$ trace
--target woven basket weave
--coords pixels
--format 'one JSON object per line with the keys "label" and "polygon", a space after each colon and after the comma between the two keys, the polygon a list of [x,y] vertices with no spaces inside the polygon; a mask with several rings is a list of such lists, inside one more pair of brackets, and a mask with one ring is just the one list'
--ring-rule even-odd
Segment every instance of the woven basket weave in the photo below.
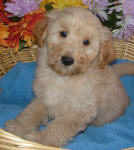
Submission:
{"label": "woven basket weave", "polygon": [[9,48],[6,48],[0,47],[0,54],[1,52],[0,57],[0,76],[1,76],[8,72],[8,70],[10,70],[13,66],[19,62],[32,62],[36,61],[37,55],[37,46],[33,46],[30,48],[26,48],[21,51],[17,52],[16,53],[13,49]]}
{"label": "woven basket weave", "polygon": [[116,51],[116,58],[124,59],[132,61],[134,61],[134,37],[132,37],[129,41],[121,40],[116,40],[118,39],[114,40],[114,44]]}
{"label": "woven basket weave", "polygon": [[33,142],[25,140],[12,134],[7,132],[2,129],[0,129],[0,150],[66,150],[68,149],[64,149],[55,147],[46,146]]}

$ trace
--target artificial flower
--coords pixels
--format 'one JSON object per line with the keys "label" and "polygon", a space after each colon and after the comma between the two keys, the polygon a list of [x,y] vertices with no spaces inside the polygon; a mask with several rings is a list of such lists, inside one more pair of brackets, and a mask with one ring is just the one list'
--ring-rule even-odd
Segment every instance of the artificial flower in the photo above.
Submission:
{"label": "artificial flower", "polygon": [[9,22],[9,18],[7,18],[11,15],[7,13],[4,9],[5,9],[4,5],[4,1],[2,0],[0,2],[0,23],[4,22],[4,23],[8,24]]}
{"label": "artificial flower", "polygon": [[2,23],[0,23],[0,45],[3,46],[8,46],[7,41],[6,43],[6,39],[7,39],[9,34],[8,30],[9,30],[7,25],[5,25]]}
{"label": "artificial flower", "polygon": [[112,7],[111,8],[112,11],[115,10],[115,12],[122,12],[122,15],[118,15],[117,13],[117,18],[119,19],[116,24],[118,24],[116,25],[120,28],[116,30],[115,31],[113,35],[113,37],[118,37],[120,39],[125,38],[127,41],[129,38],[129,37],[133,36],[134,32],[134,11],[133,7],[134,9],[134,4],[133,0],[118,0],[120,1],[116,2],[116,5]]}
{"label": "artificial flower", "polygon": [[26,15],[24,15],[24,16],[20,22],[14,23],[10,23],[9,26],[10,33],[7,41],[10,46],[10,47],[14,47],[16,52],[17,50],[18,52],[19,47],[19,43],[21,39],[22,40],[26,41],[27,46],[31,46],[34,41],[34,39],[33,32],[32,32],[34,28],[36,23],[41,20],[44,16],[44,10],[43,8],[39,8],[39,9],[30,13]]}
{"label": "artificial flower", "polygon": [[46,5],[44,4],[51,4],[53,8],[57,8],[62,10],[63,8],[68,7],[74,6],[75,7],[85,7],[86,9],[86,7],[82,2],[82,0],[63,0],[65,1],[61,0],[44,0],[41,2],[41,6],[45,5],[44,6]]}
{"label": "artificial flower", "polygon": [[0,2],[0,10],[4,10],[4,4],[3,6],[4,1],[2,0]]}
{"label": "artificial flower", "polygon": [[40,4],[41,5],[39,6],[44,8],[46,4],[51,4],[52,2],[52,0],[41,0]]}
{"label": "artificial flower", "polygon": [[12,13],[14,15],[12,16],[17,16],[21,17],[25,15],[26,14],[30,13],[30,12],[35,10],[38,9],[40,2],[40,0],[39,1],[37,0],[11,0],[11,2],[6,2],[5,5],[6,6],[5,10],[8,12]]}
{"label": "artificial flower", "polygon": [[105,10],[107,10],[109,5],[110,5],[109,1],[107,0],[83,0],[83,3],[88,6],[90,11],[91,11],[96,15],[100,17],[102,21],[108,20],[107,14]]}
{"label": "artificial flower", "polygon": [[86,7],[82,2],[82,0],[63,0],[65,1],[61,0],[53,0],[52,2],[53,4],[51,5],[55,8],[58,8],[62,10],[63,8],[68,7],[74,6],[77,7]]}

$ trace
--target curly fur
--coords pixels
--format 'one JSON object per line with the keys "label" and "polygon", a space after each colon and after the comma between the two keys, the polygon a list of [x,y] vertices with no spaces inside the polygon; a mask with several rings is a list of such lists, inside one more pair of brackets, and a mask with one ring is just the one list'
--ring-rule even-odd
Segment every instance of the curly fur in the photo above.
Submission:
{"label": "curly fur", "polygon": [[[38,67],[37,66],[36,76],[33,87],[36,97],[20,115],[14,120],[8,121],[6,124],[6,129],[15,134],[40,143],[53,146],[61,146],[65,144],[81,131],[85,130],[88,125],[103,125],[111,122],[121,116],[125,111],[129,103],[129,100],[125,90],[120,81],[117,71],[120,68],[113,68],[107,65],[110,62],[115,59],[115,51],[112,45],[112,40],[110,31],[100,23],[99,19],[87,10],[83,8],[65,8],[63,11],[55,10],[48,14],[48,19],[41,20],[41,23],[37,25],[35,34],[36,40],[42,48],[39,48]],[[74,59],[74,64],[70,66],[65,66],[61,61],[61,56],[67,56]],[[42,124],[47,124],[47,127],[43,130],[39,132],[37,129]],[[65,31],[68,33],[66,39],[60,36],[60,31]],[[88,46],[83,45],[83,40],[88,40],[91,42]],[[53,120],[48,123],[51,118]]]}

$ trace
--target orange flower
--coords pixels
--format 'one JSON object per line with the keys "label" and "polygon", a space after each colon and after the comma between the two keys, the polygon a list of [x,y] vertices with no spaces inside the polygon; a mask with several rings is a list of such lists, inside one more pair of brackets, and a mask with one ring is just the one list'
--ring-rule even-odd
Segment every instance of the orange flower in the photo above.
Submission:
{"label": "orange flower", "polygon": [[7,39],[9,34],[8,30],[9,30],[7,25],[5,25],[2,23],[0,23],[0,45],[4,46],[8,46],[6,40]]}
{"label": "orange flower", "polygon": [[9,28],[10,32],[8,40],[7,40],[10,47],[14,47],[16,52],[17,50],[18,52],[19,47],[19,43],[21,39],[22,40],[26,41],[27,46],[31,46],[34,41],[34,39],[33,32],[32,32],[35,26],[35,24],[39,22],[44,16],[44,12],[45,12],[43,8],[39,8],[39,9],[30,13],[25,15],[20,22],[15,23],[11,23],[9,24]]}

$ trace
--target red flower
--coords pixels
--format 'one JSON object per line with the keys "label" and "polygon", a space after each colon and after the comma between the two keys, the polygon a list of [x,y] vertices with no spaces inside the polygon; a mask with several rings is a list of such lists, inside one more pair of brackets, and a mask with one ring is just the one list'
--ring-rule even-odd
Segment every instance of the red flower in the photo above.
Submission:
{"label": "red flower", "polygon": [[9,23],[9,32],[10,30],[9,39],[8,37],[7,41],[10,47],[16,48],[15,49],[17,52],[19,48],[19,44],[20,40],[22,40],[26,41],[27,46],[31,46],[34,41],[34,37],[32,32],[35,26],[35,24],[39,22],[44,16],[44,12],[45,12],[43,8],[39,8],[39,9],[30,13],[25,15],[20,22],[14,23]]}
{"label": "red flower", "polygon": [[8,17],[11,15],[5,11],[4,10],[5,6],[4,8],[4,1],[2,0],[0,0],[0,23],[4,23],[8,24],[10,22]]}

